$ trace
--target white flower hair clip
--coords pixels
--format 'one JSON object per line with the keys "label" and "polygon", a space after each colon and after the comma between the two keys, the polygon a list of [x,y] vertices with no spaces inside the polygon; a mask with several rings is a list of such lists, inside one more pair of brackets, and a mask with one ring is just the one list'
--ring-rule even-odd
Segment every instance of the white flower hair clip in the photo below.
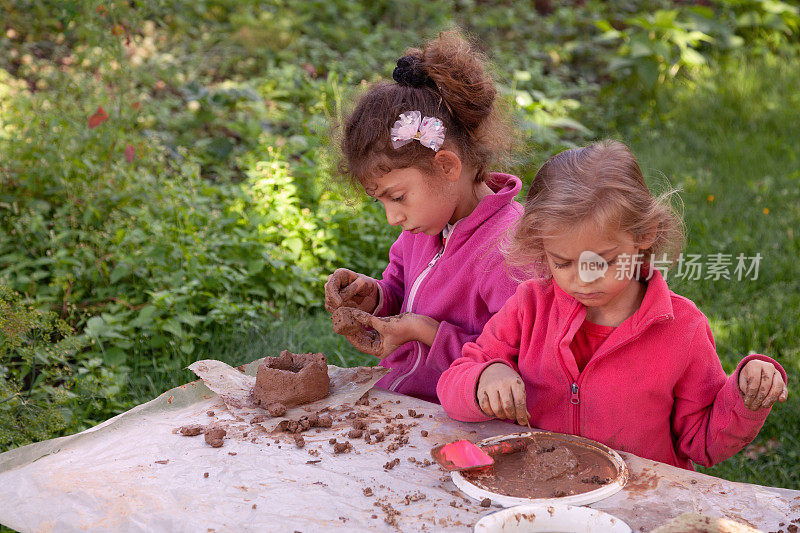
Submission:
{"label": "white flower hair clip", "polygon": [[440,119],[433,117],[422,117],[421,111],[410,111],[401,114],[390,130],[392,145],[395,149],[403,146],[416,139],[424,146],[430,148],[436,152],[440,149],[444,141],[445,135],[445,127]]}

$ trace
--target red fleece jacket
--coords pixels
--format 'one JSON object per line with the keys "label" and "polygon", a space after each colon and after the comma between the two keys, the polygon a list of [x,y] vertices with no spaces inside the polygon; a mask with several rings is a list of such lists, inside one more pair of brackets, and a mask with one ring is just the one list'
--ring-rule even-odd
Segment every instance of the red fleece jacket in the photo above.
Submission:
{"label": "red fleece jacket", "polygon": [[670,291],[657,269],[650,278],[641,308],[617,327],[580,373],[569,345],[586,316],[586,308],[554,284],[533,280],[525,282],[488,323],[476,341],[465,344],[462,355],[439,379],[437,391],[442,406],[452,418],[464,421],[487,421],[476,400],[477,381],[484,368],[495,362],[505,363],[519,373],[524,381],[531,424],[541,429],[584,436],[636,455],[693,470],[692,461],[708,467],[735,454],[757,435],[771,409],[747,410],[738,390],[738,371],[752,358],[774,363],[786,383],[786,371],[772,359],[759,354],[744,357],[731,377],[727,377],[718,358],[707,318],[697,308],[693,302]]}

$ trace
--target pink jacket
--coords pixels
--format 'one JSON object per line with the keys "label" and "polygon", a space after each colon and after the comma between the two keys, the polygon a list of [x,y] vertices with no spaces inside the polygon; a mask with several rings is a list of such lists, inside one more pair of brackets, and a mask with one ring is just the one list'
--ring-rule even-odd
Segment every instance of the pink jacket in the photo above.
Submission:
{"label": "pink jacket", "polygon": [[513,199],[521,188],[521,182],[517,177],[506,174],[492,173],[487,183],[496,193],[484,197],[472,213],[455,223],[444,247],[439,236],[402,232],[390,250],[390,262],[379,281],[380,293],[377,316],[389,316],[408,311],[429,316],[441,322],[432,347],[416,340],[403,344],[379,363],[394,370],[379,381],[378,386],[429,401],[438,403],[435,387],[440,376],[461,353],[464,343],[476,339],[490,317],[499,310],[516,289],[517,283],[510,279],[497,243],[522,214],[522,206]]}
{"label": "pink jacket", "polygon": [[487,324],[479,339],[464,346],[463,355],[442,376],[436,388],[443,407],[452,418],[464,421],[487,421],[476,400],[477,381],[484,368],[493,362],[504,362],[520,374],[525,384],[531,426],[547,430],[584,436],[625,452],[693,470],[691,461],[708,467],[735,454],[756,436],[770,410],[749,411],[738,391],[737,379],[740,368],[752,358],[772,362],[787,380],[782,366],[763,354],[744,357],[731,377],[727,377],[718,358],[707,318],[697,309],[693,302],[670,291],[659,271],[653,271],[641,308],[616,328],[580,373],[569,345],[586,315],[586,308],[554,284],[527,280]]}

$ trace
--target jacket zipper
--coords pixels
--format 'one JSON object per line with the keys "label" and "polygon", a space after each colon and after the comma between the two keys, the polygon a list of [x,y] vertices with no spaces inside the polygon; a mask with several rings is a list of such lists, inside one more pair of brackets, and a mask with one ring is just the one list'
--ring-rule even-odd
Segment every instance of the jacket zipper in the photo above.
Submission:
{"label": "jacket zipper", "polygon": [[579,395],[579,388],[577,382],[573,382],[571,386],[571,395],[570,402],[573,406],[573,434],[580,435],[579,431],[579,406],[580,402]]}
{"label": "jacket zipper", "polygon": [[[573,406],[573,434],[580,435],[579,430],[579,414],[580,406],[579,387],[578,382],[581,381],[589,366],[598,359],[595,354],[589,361],[583,371],[579,375],[577,379],[573,381],[570,387],[570,402]],[[656,322],[669,317],[669,315],[660,315],[654,318],[642,327],[637,334],[630,337],[623,342],[613,347],[602,355],[612,352],[628,344],[640,336],[648,328]],[[568,377],[572,380],[572,378],[564,363],[562,358],[560,358],[561,363],[564,370]],[[574,314],[569,321],[570,325],[574,316]]]}
{"label": "jacket zipper", "polygon": [[[426,268],[421,272],[413,284],[409,296],[408,303],[406,307],[406,312],[413,312],[413,304],[420,285],[436,263],[442,256],[445,250],[446,242],[428,264]],[[416,341],[416,359],[410,371],[400,376],[390,385],[389,390],[396,391],[400,384],[409,376],[415,372],[421,361],[422,357],[422,353],[420,341]],[[450,235],[452,236],[452,230]]]}

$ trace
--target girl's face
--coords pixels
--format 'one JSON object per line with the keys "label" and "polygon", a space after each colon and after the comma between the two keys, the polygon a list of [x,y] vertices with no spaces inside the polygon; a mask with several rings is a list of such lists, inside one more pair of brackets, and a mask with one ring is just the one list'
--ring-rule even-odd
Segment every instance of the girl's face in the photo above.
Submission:
{"label": "girl's face", "polygon": [[608,231],[591,224],[586,224],[577,231],[564,232],[544,240],[544,249],[554,282],[565,292],[586,306],[592,316],[613,317],[623,315],[625,319],[638,308],[641,288],[640,284],[634,281],[637,257],[641,249],[648,249],[650,242],[637,243],[631,233],[620,231]]}
{"label": "girl's face", "polygon": [[363,180],[362,184],[368,194],[383,204],[388,223],[393,226],[401,226],[403,230],[413,233],[424,233],[432,236],[440,233],[453,216],[458,204],[458,196],[453,182],[446,179],[427,175],[415,167],[408,167],[393,170],[376,179]]}

